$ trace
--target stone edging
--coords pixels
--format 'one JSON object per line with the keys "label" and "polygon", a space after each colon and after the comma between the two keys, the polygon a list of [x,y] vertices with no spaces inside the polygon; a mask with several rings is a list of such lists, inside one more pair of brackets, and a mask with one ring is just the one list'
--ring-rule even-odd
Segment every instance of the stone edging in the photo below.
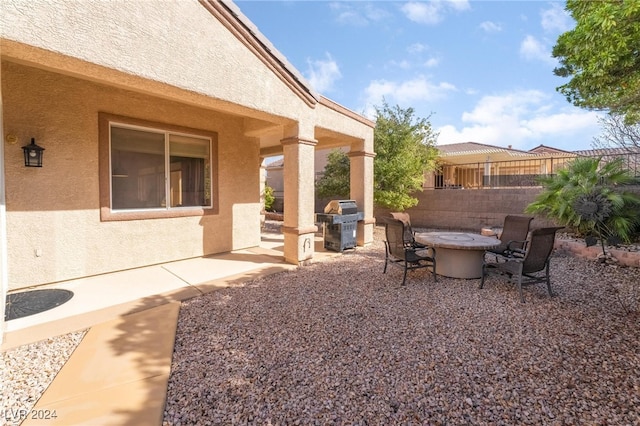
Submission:
{"label": "stone edging", "polygon": [[266,220],[272,220],[283,221],[284,217],[283,213],[271,212],[265,212],[265,216]]}
{"label": "stone edging", "polygon": [[[599,246],[586,247],[586,244],[582,241],[560,240],[556,240],[555,245],[556,250],[567,252],[577,256],[593,260],[597,260],[602,253],[602,248]],[[633,252],[631,251],[607,247],[607,252],[611,254],[612,257],[616,259],[618,264],[622,266],[636,267],[640,267],[640,252]]]}

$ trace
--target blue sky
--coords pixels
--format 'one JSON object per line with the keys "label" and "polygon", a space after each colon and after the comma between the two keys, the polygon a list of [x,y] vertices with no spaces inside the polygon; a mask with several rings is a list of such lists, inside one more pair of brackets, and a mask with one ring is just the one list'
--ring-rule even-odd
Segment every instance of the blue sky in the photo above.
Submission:
{"label": "blue sky", "polygon": [[536,1],[285,1],[255,1],[235,0],[240,9],[318,92],[352,110],[373,118],[373,106],[381,106],[383,97],[390,106],[413,107],[416,117],[428,118],[439,134],[438,145],[471,141],[526,150],[542,144],[567,150],[590,149],[594,135],[599,135],[598,113],[572,107],[555,88],[567,81],[555,76],[552,69],[558,64],[550,54],[558,36],[573,27],[574,22],[564,9],[564,2]]}

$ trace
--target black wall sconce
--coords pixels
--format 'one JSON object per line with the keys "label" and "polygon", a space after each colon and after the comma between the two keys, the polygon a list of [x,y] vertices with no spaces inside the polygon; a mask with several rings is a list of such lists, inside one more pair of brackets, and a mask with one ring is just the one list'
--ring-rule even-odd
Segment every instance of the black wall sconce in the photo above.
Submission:
{"label": "black wall sconce", "polygon": [[45,149],[35,144],[35,139],[31,137],[31,143],[22,147],[24,155],[25,165],[27,167],[42,167],[43,153]]}

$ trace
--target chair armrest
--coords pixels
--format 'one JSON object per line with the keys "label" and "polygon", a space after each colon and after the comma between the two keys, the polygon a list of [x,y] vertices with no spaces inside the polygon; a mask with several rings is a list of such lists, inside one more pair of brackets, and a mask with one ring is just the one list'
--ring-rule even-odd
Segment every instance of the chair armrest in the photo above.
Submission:
{"label": "chair armrest", "polygon": [[[414,248],[412,251],[418,256],[423,257],[429,259],[434,259],[436,255],[436,251],[435,247],[428,246],[424,246],[426,247]],[[425,253],[426,254],[421,254],[421,253]]]}
{"label": "chair armrest", "polygon": [[[493,264],[502,263],[512,259],[512,257],[507,254],[501,254],[494,252],[489,251],[485,251],[485,255],[489,255],[492,257],[488,258],[485,257],[485,263],[490,264],[488,265]],[[493,262],[487,260],[492,258]]]}
{"label": "chair armrest", "polygon": [[420,243],[414,240],[412,243],[411,243],[414,248],[427,248],[430,247],[422,243]]}
{"label": "chair armrest", "polygon": [[[526,249],[528,242],[527,240],[517,241],[519,240],[512,240],[507,243],[507,247],[504,252],[507,256],[512,257],[524,257],[525,253],[526,253]],[[513,247],[512,249],[512,244],[522,244],[524,248],[519,248]]]}

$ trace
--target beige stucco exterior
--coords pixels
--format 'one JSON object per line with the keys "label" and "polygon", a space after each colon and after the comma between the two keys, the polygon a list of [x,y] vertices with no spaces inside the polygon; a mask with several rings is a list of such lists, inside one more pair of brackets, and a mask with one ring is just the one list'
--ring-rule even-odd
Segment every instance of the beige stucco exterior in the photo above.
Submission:
{"label": "beige stucco exterior", "polygon": [[[259,241],[259,151],[257,142],[242,135],[242,119],[98,84],[13,63],[7,61],[3,66],[3,81],[5,133],[17,135],[19,142],[5,147],[8,235],[11,288],[130,268],[257,245]],[[116,112],[120,115],[162,123],[170,116],[172,125],[218,132],[218,192],[214,197],[218,202],[218,214],[150,220],[101,221],[99,184],[98,114],[103,111]],[[23,166],[21,147],[33,136],[45,147],[45,166],[41,169],[27,168]]]}
{"label": "beige stucco exterior", "polygon": [[[314,232],[313,159],[314,149],[345,145],[352,147],[352,193],[366,215],[359,227],[358,243],[363,245],[373,241],[373,123],[316,94],[232,3],[189,0],[175,2],[153,1],[131,2],[37,1],[3,0],[1,20],[1,100],[6,199],[6,289],[11,290],[125,269],[256,246],[260,240],[261,185],[260,166],[265,155],[284,154],[285,185],[285,259],[294,264],[313,258],[313,244],[307,244]],[[213,208],[178,214],[160,214],[155,217],[110,214],[104,195],[109,186],[108,152],[100,141],[100,117],[108,116],[215,134]],[[24,168],[21,148],[33,138],[45,149],[43,168]]]}

